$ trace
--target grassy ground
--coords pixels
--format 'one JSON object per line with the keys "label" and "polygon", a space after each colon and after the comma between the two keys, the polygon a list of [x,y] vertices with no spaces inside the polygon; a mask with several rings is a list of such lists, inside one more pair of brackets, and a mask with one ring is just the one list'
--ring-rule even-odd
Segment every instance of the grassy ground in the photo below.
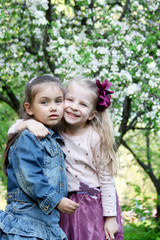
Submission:
{"label": "grassy ground", "polygon": [[125,228],[124,236],[124,240],[160,240],[160,233],[157,233],[154,228],[152,229],[153,228],[148,229],[148,227],[146,230],[146,228],[143,224],[139,225],[133,224],[129,224],[131,225],[126,225]]}

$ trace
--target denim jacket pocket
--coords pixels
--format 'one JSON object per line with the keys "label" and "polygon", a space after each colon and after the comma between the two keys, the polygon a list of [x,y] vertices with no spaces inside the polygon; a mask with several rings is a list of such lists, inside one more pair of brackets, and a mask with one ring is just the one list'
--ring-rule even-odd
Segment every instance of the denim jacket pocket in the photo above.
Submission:
{"label": "denim jacket pocket", "polygon": [[47,168],[54,168],[58,166],[59,164],[59,153],[57,148],[55,147],[54,149],[49,146],[44,146],[45,149],[47,153],[44,159],[44,167]]}
{"label": "denim jacket pocket", "polygon": [[30,203],[26,202],[22,202],[24,201],[20,202],[15,202],[11,203],[13,204],[13,211],[16,213],[20,212],[22,213],[25,212],[23,213],[30,211],[32,211],[33,207],[34,209],[35,203],[31,202]]}

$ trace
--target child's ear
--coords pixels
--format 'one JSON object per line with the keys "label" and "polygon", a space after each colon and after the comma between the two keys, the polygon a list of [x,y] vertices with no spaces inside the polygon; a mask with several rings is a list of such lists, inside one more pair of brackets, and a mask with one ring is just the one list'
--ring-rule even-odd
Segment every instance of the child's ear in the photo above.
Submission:
{"label": "child's ear", "polygon": [[28,115],[32,116],[33,114],[33,112],[31,106],[28,102],[25,102],[24,105],[26,111]]}
{"label": "child's ear", "polygon": [[88,120],[92,120],[95,116],[97,112],[98,111],[94,111],[89,117]]}

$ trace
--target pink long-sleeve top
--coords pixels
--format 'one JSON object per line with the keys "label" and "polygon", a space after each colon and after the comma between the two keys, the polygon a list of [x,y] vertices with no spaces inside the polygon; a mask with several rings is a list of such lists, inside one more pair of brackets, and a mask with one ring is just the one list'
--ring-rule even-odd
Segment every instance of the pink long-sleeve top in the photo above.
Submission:
{"label": "pink long-sleeve top", "polygon": [[66,161],[65,163],[67,172],[68,182],[68,191],[70,192],[75,191],[79,191],[79,186],[80,180],[84,181],[92,187],[100,187],[101,191],[101,195],[103,210],[103,216],[117,216],[116,207],[116,198],[115,181],[113,176],[112,176],[107,168],[100,171],[98,170],[104,168],[101,166],[97,167],[97,163],[99,159],[103,154],[100,151],[99,135],[97,133],[90,125],[82,135],[76,136],[71,136],[64,133],[61,134],[64,139],[65,143],[63,150],[66,155]]}

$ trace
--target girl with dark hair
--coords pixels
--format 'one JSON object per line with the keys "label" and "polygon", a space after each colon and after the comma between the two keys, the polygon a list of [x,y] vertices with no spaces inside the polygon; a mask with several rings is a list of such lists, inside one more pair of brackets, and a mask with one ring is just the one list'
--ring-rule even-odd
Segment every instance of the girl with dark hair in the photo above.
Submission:
{"label": "girl with dark hair", "polygon": [[59,211],[70,214],[74,212],[80,205],[67,198],[67,180],[64,162],[65,157],[61,147],[64,142],[60,135],[51,129],[60,122],[63,116],[64,103],[64,95],[61,83],[57,78],[46,75],[42,76],[33,78],[26,85],[24,103],[23,102],[24,110],[23,119],[34,119],[39,122],[44,124],[50,134],[43,139],[39,140],[27,129],[18,133],[10,138],[5,153],[5,160],[4,164],[8,178],[7,189],[7,205],[5,211],[6,212],[0,211],[0,240],[47,240],[45,239],[56,240],[68,239],[59,225],[60,214]]}

